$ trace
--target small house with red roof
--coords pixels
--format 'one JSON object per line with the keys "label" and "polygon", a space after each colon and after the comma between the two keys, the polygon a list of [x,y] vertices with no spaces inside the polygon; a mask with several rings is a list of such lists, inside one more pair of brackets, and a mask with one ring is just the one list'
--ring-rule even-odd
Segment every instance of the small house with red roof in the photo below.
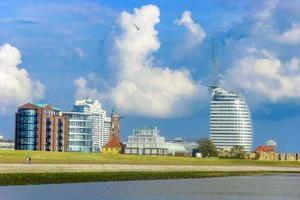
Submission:
{"label": "small house with red roof", "polygon": [[275,153],[276,152],[275,147],[275,146],[262,145],[258,147],[255,149],[256,154],[257,153],[260,152],[264,152],[268,153],[272,152]]}
{"label": "small house with red roof", "polygon": [[124,150],[124,145],[117,139],[111,139],[107,144],[102,147],[102,153],[105,154],[114,154],[114,155],[122,153],[123,148]]}
{"label": "small house with red roof", "polygon": [[[278,160],[278,154],[276,153],[276,144],[275,142],[271,144],[268,142],[264,145],[258,146],[254,151],[253,153],[257,156],[254,157],[259,160]],[[274,143],[275,145],[273,145]]]}

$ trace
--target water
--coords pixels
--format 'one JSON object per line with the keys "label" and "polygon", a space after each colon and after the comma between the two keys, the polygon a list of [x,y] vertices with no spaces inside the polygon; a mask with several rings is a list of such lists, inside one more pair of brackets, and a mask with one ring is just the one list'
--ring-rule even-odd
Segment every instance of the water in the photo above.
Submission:
{"label": "water", "polygon": [[254,177],[230,177],[212,178],[198,179],[176,180],[133,181],[127,182],[88,183],[70,184],[39,185],[33,186],[8,186],[0,187],[0,200],[16,200],[20,199],[25,200],[57,200],[61,199],[66,200],[203,200],[255,200],[300,200],[300,175],[288,175],[283,175],[258,176]]}

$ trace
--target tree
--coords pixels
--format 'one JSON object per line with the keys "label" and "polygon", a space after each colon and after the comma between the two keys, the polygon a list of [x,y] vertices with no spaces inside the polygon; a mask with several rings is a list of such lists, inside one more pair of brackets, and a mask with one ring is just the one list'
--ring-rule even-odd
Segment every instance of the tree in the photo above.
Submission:
{"label": "tree", "polygon": [[246,155],[246,152],[243,146],[239,145],[236,145],[231,148],[231,152],[230,153],[232,158],[240,159],[244,159]]}
{"label": "tree", "polygon": [[209,157],[213,156],[211,157],[217,156],[217,149],[213,142],[209,139],[207,138],[203,138],[198,141],[198,151],[201,153],[203,157]]}

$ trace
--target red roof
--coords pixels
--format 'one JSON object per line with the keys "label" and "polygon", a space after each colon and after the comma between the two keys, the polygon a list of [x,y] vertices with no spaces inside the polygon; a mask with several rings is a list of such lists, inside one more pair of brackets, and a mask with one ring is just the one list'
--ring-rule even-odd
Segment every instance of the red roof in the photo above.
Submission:
{"label": "red roof", "polygon": [[262,145],[258,147],[255,149],[255,152],[275,152],[275,146]]}
{"label": "red roof", "polygon": [[102,147],[104,148],[122,148],[124,145],[117,139],[113,139],[111,140],[106,144]]}

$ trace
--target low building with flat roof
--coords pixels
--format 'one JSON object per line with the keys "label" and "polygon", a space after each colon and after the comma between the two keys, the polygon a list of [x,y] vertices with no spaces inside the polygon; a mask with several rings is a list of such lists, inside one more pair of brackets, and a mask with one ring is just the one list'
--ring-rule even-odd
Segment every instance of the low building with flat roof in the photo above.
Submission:
{"label": "low building with flat roof", "polygon": [[166,147],[165,138],[161,136],[160,135],[160,130],[157,129],[157,127],[143,127],[145,128],[141,128],[133,130],[133,135],[128,136],[128,141],[126,142],[125,153],[126,154],[130,154],[149,155],[167,155],[168,153],[168,148]]}
{"label": "low building with flat roof", "polygon": [[168,154],[174,156],[192,156],[195,151],[196,148],[197,150],[198,144],[196,141],[190,140],[185,140],[179,137],[177,137],[173,139],[167,139],[166,142],[166,146],[168,149]]}
{"label": "low building with flat roof", "polygon": [[15,147],[14,141],[9,139],[5,139],[1,134],[0,137],[0,150],[14,150],[14,145]]}

